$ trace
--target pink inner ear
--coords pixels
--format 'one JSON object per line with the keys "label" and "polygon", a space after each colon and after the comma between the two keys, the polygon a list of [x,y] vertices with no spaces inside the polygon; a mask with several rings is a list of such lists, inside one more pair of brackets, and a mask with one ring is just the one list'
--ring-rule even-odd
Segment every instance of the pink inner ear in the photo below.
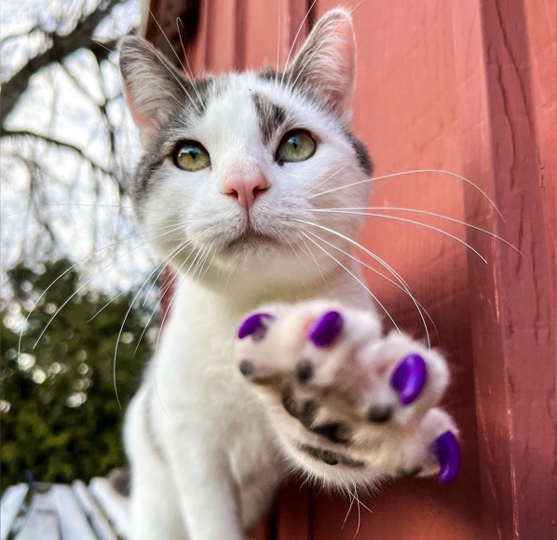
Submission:
{"label": "pink inner ear", "polygon": [[303,73],[304,84],[310,85],[332,108],[336,110],[344,121],[349,122],[351,117],[350,104],[353,95],[356,64],[356,47],[354,33],[349,15],[344,10],[333,10],[324,16],[315,27],[291,64],[291,68],[295,74],[293,80],[297,81]]}
{"label": "pink inner ear", "polygon": [[353,95],[356,65],[355,62],[356,49],[354,35],[352,27],[349,21],[345,19],[335,31],[331,41],[331,53],[334,58],[340,60],[337,66],[339,77],[335,85],[331,85],[331,94],[334,101],[343,109],[348,108]]}
{"label": "pink inner ear", "polygon": [[140,114],[138,107],[134,103],[131,93],[128,88],[128,86],[124,82],[124,93],[134,123],[139,131],[139,135],[142,145],[146,145],[152,137],[155,126],[154,126],[152,121],[149,120],[147,116]]}

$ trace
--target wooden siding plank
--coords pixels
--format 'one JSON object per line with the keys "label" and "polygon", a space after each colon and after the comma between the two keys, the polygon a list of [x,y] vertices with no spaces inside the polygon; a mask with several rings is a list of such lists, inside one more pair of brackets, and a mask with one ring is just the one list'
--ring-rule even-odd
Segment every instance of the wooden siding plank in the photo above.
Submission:
{"label": "wooden siding plank", "polygon": [[84,512],[89,520],[90,524],[99,540],[118,540],[117,536],[110,526],[109,522],[96,502],[84,483],[79,480],[77,480],[72,483],[72,488],[74,493]]}
{"label": "wooden siding plank", "polygon": [[[463,444],[463,469],[459,480],[450,486],[440,486],[435,479],[418,479],[392,482],[384,485],[372,496],[359,496],[372,513],[362,507],[359,516],[355,502],[343,528],[349,502],[348,496],[319,494],[313,501],[313,534],[316,539],[351,540],[358,529],[358,538],[410,540],[423,537],[429,540],[477,540],[481,521],[479,492],[474,383],[469,307],[468,260],[465,248],[440,234],[417,225],[370,217],[360,239],[363,245],[383,259],[401,274],[418,300],[431,315],[437,327],[437,333],[429,326],[433,342],[447,353],[453,374],[453,381],[445,403],[461,429]],[[441,169],[461,173],[459,86],[454,61],[455,47],[461,46],[454,32],[454,3],[437,0],[392,0],[388,2],[361,2],[354,0],[342,3],[353,11],[353,18],[358,47],[358,61],[353,130],[367,145],[376,168],[375,177],[420,169]],[[460,220],[465,219],[463,182],[440,174],[413,174],[373,181],[370,206],[406,207],[439,213]],[[365,272],[371,288],[386,306],[402,329],[422,338],[425,331],[409,297],[370,271]],[[384,211],[388,216],[400,216],[442,228],[463,239],[464,227],[422,216]],[[318,0],[316,18],[339,4],[334,0]],[[369,257],[362,258],[370,265]]]}
{"label": "wooden siding plank", "polygon": [[89,489],[111,522],[116,532],[125,539],[130,539],[130,505],[129,498],[121,495],[112,488],[109,481],[105,478],[99,478],[97,477],[92,479],[89,485]]}
{"label": "wooden siding plank", "polygon": [[310,489],[306,487],[300,488],[299,484],[291,482],[280,489],[277,502],[277,510],[276,539],[281,540],[321,540],[320,536],[313,536],[312,531],[313,514],[312,513],[312,499],[313,495]]}
{"label": "wooden siding plank", "polygon": [[60,540],[60,531],[56,505],[51,493],[38,493],[34,495],[30,510],[27,515],[26,520],[18,534],[16,535],[15,540]]}
{"label": "wooden siding plank", "polygon": [[8,488],[2,497],[0,511],[0,540],[6,540],[17,517],[21,507],[29,490],[28,486],[25,484],[18,484]]}
{"label": "wooden siding plank", "polygon": [[51,488],[58,512],[62,538],[65,540],[98,540],[91,527],[82,509],[71,488],[66,485],[56,485]]}
{"label": "wooden siding plank", "polygon": [[[526,251],[524,261],[486,237],[451,224],[444,229],[465,239],[489,256],[489,266],[480,264],[452,241],[422,228],[370,218],[361,238],[365,245],[397,268],[438,325],[439,345],[448,353],[455,381],[446,400],[462,431],[464,458],[462,476],[454,485],[440,488],[433,480],[410,480],[383,487],[380,494],[364,500],[374,513],[363,512],[360,525],[355,509],[342,530],[347,499],[327,496],[306,499],[287,489],[279,498],[278,539],[351,539],[357,527],[361,538],[469,540],[478,538],[528,540],[554,537],[556,508],[555,361],[555,121],[556,113],[554,0],[457,0],[393,0],[384,3],[347,0],[342,3],[352,9],[360,52],[353,130],[367,143],[376,162],[376,176],[421,168],[450,170],[471,179],[491,195],[506,215],[507,224],[499,222],[494,211],[469,188],[443,175],[413,175],[374,182],[372,205],[415,207],[468,221],[502,235]],[[219,59],[219,68],[259,67],[259,62],[272,60],[280,37],[279,56],[285,61],[284,43],[292,40],[310,2],[291,0],[235,0],[229,4],[241,7],[239,16],[227,18],[225,12],[202,16],[199,41],[194,46],[197,71],[212,67],[214,52],[223,43],[211,20],[216,16],[230,47]],[[368,280],[403,328],[423,334],[410,300],[368,272]],[[338,4],[337,0],[318,0],[310,21]],[[210,11],[211,1],[202,2],[202,12]],[[424,223],[441,225],[427,218]]]}
{"label": "wooden siding plank", "polygon": [[[550,109],[535,99],[532,80],[530,49],[533,41],[550,43],[554,55],[555,35],[548,25],[539,25],[535,31],[528,31],[526,24],[530,2],[522,0],[489,0],[479,4],[471,14],[463,6],[454,19],[465,23],[461,30],[468,35],[480,35],[477,45],[459,53],[457,60],[462,66],[463,145],[469,174],[473,174],[479,185],[490,194],[503,214],[505,223],[492,212],[481,212],[477,198],[470,193],[466,198],[468,219],[480,218],[479,224],[503,236],[521,249],[523,256],[469,232],[467,237],[481,248],[493,263],[489,269],[471,260],[471,310],[480,451],[483,534],[490,539],[543,539],[555,537],[555,517],[557,513],[556,474],[557,445],[555,392],[556,382],[554,199],[551,211],[547,212],[547,194],[555,180],[545,176],[551,170],[555,149],[555,126],[542,132],[534,127],[540,120],[547,127],[546,113],[554,114],[551,103],[555,103],[555,60],[546,59],[545,69],[553,72],[546,101]],[[541,157],[549,146],[553,155],[545,172]],[[555,8],[542,0],[547,10]]]}

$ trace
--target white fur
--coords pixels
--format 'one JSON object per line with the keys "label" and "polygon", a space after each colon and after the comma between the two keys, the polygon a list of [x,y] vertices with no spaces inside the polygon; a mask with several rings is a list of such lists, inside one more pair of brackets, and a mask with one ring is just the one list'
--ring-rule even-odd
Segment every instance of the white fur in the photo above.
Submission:
{"label": "white fur", "polygon": [[[167,159],[139,209],[139,224],[161,258],[177,270],[177,292],[159,347],[126,419],[125,444],[132,467],[133,540],[240,540],[268,507],[277,486],[293,466],[341,488],[345,481],[369,484],[402,468],[423,464],[427,473],[436,470],[426,450],[440,431],[454,427],[448,415],[430,408],[437,403],[449,379],[443,358],[400,334],[383,337],[381,322],[368,295],[361,285],[329,256],[303,237],[301,233],[314,233],[352,255],[352,246],[340,237],[302,222],[313,221],[355,239],[363,225],[359,216],[321,213],[317,219],[310,209],[359,205],[369,198],[367,183],[311,199],[310,194],[366,179],[344,130],[352,88],[353,42],[351,27],[339,29],[339,41],[330,38],[316,66],[333,70],[342,54],[352,55],[338,77],[328,77],[327,92],[337,83],[334,94],[348,96],[337,115],[279,81],[266,81],[251,73],[231,75],[223,91],[209,102],[201,120],[183,129],[179,137],[201,142],[211,155],[212,167],[195,173],[181,171]],[[333,305],[338,305],[347,319],[346,347],[321,358],[328,367],[321,372],[327,384],[346,384],[351,398],[339,404],[330,403],[324,415],[346,414],[357,428],[357,444],[350,454],[373,465],[360,474],[353,471],[342,473],[297,452],[296,444],[306,441],[328,447],[282,411],[277,393],[270,387],[252,386],[240,374],[234,354],[236,329],[245,314],[268,302],[278,318],[273,334],[255,351],[250,339],[240,343],[262,366],[275,371],[283,362],[284,377],[290,377],[304,337],[305,324]],[[406,410],[399,409],[391,425],[373,429],[355,420],[358,412],[377,399],[394,399],[386,375],[372,375],[375,363],[388,362],[388,374],[405,353],[421,351],[431,368],[430,381],[422,399]],[[252,93],[256,91],[287,110],[296,127],[308,129],[318,141],[317,153],[307,161],[279,166],[261,139]],[[234,198],[221,193],[222,184],[232,171],[255,170],[264,175],[271,187],[257,199],[249,214],[251,226],[259,232],[280,238],[283,244],[248,247],[230,253],[222,248],[246,229],[247,215]],[[359,387],[352,379],[355,373],[341,369],[357,351],[360,373],[367,364],[369,377]],[[354,276],[363,281],[357,264],[339,252],[327,248]],[[350,22],[346,13],[337,11],[335,31]],[[180,229],[160,237],[172,224]]]}

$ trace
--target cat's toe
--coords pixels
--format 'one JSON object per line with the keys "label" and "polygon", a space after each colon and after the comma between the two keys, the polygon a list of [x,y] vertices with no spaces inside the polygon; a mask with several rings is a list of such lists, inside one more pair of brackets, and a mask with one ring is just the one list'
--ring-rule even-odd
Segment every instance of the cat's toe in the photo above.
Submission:
{"label": "cat's toe", "polygon": [[411,353],[402,359],[396,367],[389,382],[398,394],[398,399],[401,405],[408,405],[415,401],[421,394],[425,386],[427,379],[427,366],[423,357],[417,354]]}
{"label": "cat's toe", "polygon": [[313,301],[293,305],[279,304],[267,306],[247,316],[240,324],[236,346],[236,358],[239,371],[255,388],[266,408],[287,453],[300,465],[327,480],[342,482],[343,474],[356,475],[365,483],[385,476],[400,477],[439,475],[440,482],[447,483],[456,477],[460,464],[460,449],[454,423],[446,413],[434,408],[442,396],[448,383],[448,370],[444,357],[402,333],[394,332],[384,335],[378,318],[374,313],[345,307],[332,302]]}
{"label": "cat's toe", "polygon": [[[422,421],[419,428],[411,438],[412,442],[408,443],[409,452],[404,455],[410,459],[411,466],[406,465],[407,470],[415,466],[420,466],[419,476],[426,476],[436,475],[440,483],[445,484],[452,482],[457,478],[460,471],[461,461],[461,447],[458,438],[458,432],[453,420],[446,412],[438,408],[429,410]],[[425,449],[424,453],[420,448]]]}
{"label": "cat's toe", "polygon": [[461,451],[460,444],[455,434],[451,431],[447,431],[436,438],[432,446],[432,450],[439,464],[440,469],[439,474],[439,482],[443,484],[449,483],[456,479],[459,473],[461,461]]}

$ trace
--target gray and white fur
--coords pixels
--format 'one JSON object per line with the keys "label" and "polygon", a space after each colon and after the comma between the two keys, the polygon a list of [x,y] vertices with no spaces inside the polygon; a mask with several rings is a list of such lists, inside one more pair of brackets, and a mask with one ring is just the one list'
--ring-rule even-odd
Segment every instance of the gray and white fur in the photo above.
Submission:
{"label": "gray and white fur", "polygon": [[[355,257],[354,243],[363,225],[360,215],[328,213],[327,209],[357,207],[368,201],[372,165],[364,145],[350,132],[351,104],[355,81],[356,47],[350,15],[341,9],[327,12],[283,72],[266,71],[208,75],[194,81],[177,70],[146,41],[132,36],[121,43],[120,64],[126,95],[144,149],[131,189],[138,227],[161,259],[178,275],[171,310],[158,347],[125,419],[125,444],[132,470],[131,499],[134,540],[244,540],[247,530],[267,511],[279,483],[293,470],[339,488],[373,485],[384,478],[410,474],[431,475],[440,469],[431,452],[431,444],[442,432],[457,432],[451,417],[436,407],[449,381],[445,358],[402,333],[385,331]],[[427,363],[428,379],[421,396],[411,405],[402,406],[389,380],[401,357],[418,352]],[[334,309],[343,315],[343,332],[333,345],[321,349],[308,340],[307,331],[323,313]],[[236,330],[247,314],[256,312],[270,314],[263,333],[238,339]],[[300,138],[299,133],[315,153],[299,161]],[[182,156],[186,164],[206,164],[198,170],[182,169]]]}

